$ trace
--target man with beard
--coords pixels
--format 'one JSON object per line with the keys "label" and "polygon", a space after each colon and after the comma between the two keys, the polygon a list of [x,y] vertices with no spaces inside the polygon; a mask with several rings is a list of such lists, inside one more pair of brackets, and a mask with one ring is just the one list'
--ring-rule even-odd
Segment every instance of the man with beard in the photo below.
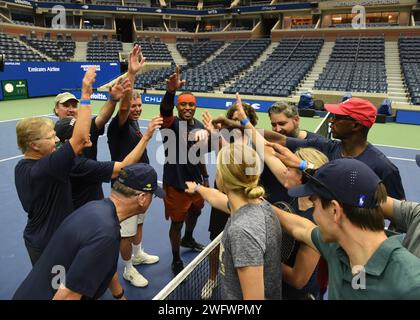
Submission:
{"label": "man with beard", "polygon": [[302,139],[309,139],[317,135],[311,132],[300,129],[300,118],[298,113],[298,109],[296,106],[289,104],[285,102],[277,102],[269,108],[268,113],[272,127],[272,131],[291,137]]}
{"label": "man with beard", "polygon": [[[204,199],[199,194],[186,194],[184,191],[186,187],[185,181],[193,181],[208,186],[208,176],[205,164],[200,151],[198,163],[193,164],[189,156],[191,148],[196,148],[197,141],[207,144],[208,134],[201,122],[194,118],[197,105],[195,96],[189,92],[184,92],[178,96],[176,107],[178,112],[178,116],[173,116],[175,94],[177,89],[181,88],[185,81],[180,79],[180,71],[177,65],[175,73],[171,75],[167,81],[167,91],[160,105],[160,111],[164,121],[161,132],[164,144],[168,147],[165,151],[166,160],[164,165],[163,182],[165,193],[164,203],[166,219],[172,218],[169,233],[173,255],[172,270],[176,276],[184,267],[179,252],[181,246],[197,251],[202,251],[205,246],[196,242],[192,235],[198,218],[204,205]],[[184,237],[181,242],[181,230],[185,220],[186,225]],[[171,136],[176,140],[172,143],[168,140]]]}

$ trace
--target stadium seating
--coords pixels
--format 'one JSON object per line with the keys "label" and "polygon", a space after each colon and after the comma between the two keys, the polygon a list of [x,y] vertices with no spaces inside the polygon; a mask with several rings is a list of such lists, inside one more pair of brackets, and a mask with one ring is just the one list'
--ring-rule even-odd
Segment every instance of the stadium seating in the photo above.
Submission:
{"label": "stadium seating", "polygon": [[36,25],[32,22],[22,21],[17,20],[13,20],[12,19],[13,23],[20,25],[30,26],[34,26]]}
{"label": "stadium seating", "polygon": [[315,89],[324,90],[362,92],[371,92],[382,93],[387,92],[387,84],[385,62],[384,37],[368,37],[352,38],[338,38],[336,42],[329,60],[318,80],[315,81]]}
{"label": "stadium seating", "polygon": [[420,105],[420,64],[419,66],[420,58],[420,37],[408,37],[406,38],[399,38],[399,44],[400,58],[401,68],[404,76],[404,80],[411,98],[411,101],[413,104]]}
{"label": "stadium seating", "polygon": [[292,93],[312,67],[324,43],[324,39],[317,39],[292,38],[288,39],[283,39],[274,50],[267,60],[230,86],[223,91],[226,93],[233,93],[238,92],[242,94],[288,97]]}
{"label": "stadium seating", "polygon": [[87,51],[87,61],[119,61],[119,53],[122,49],[122,42],[113,40],[105,41],[93,40],[88,42]]}
{"label": "stadium seating", "polygon": [[291,28],[294,29],[314,29],[315,25],[311,24],[304,24],[302,25],[292,25]]}
{"label": "stadium seating", "polygon": [[46,59],[41,56],[37,53],[25,46],[15,39],[6,34],[0,33],[0,54],[5,54],[6,58],[5,57],[6,61],[46,61]]}
{"label": "stadium seating", "polygon": [[32,34],[29,39],[23,35],[20,36],[20,39],[25,42],[29,45],[56,61],[67,61],[71,59],[74,55],[75,47],[75,42],[72,40],[64,40],[54,41],[48,38],[51,36],[47,32],[44,39],[38,39]]}
{"label": "stadium seating", "polygon": [[191,68],[196,66],[208,58],[212,54],[216,51],[223,46],[224,42],[222,41],[205,41],[207,42],[195,43],[197,44],[181,42],[183,43],[177,43],[176,47],[182,56],[188,60],[188,64]]}
{"label": "stadium seating", "polygon": [[138,38],[136,42],[138,44],[141,46],[143,56],[149,61],[158,61],[173,62],[173,59],[170,53],[166,44],[162,42],[161,43],[159,38],[155,38],[153,42],[151,39],[146,40],[144,39]]}
{"label": "stadium seating", "polygon": [[[214,59],[208,63],[199,65],[183,72],[183,77],[186,81],[186,85],[182,89],[186,91],[205,92],[212,92],[214,89],[246,69],[257,59],[270,43],[270,39],[259,39],[255,40],[237,40],[233,42],[227,47]],[[160,89],[164,88],[164,84],[161,84]]]}
{"label": "stadium seating", "polygon": [[[155,70],[152,70],[141,74],[137,76],[135,82],[134,87],[138,89],[144,89],[151,88],[158,84],[158,83],[163,82],[167,79],[169,75],[175,72],[175,66],[174,63],[171,67],[163,68]],[[162,90],[166,90],[164,86]]]}

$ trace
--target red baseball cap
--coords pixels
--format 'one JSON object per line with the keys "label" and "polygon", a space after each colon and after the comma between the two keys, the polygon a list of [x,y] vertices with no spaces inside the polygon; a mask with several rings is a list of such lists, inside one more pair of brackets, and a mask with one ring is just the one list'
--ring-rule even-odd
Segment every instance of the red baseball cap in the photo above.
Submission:
{"label": "red baseball cap", "polygon": [[341,115],[345,115],[349,116],[363,125],[369,128],[371,128],[375,122],[376,117],[377,113],[377,109],[370,101],[358,98],[351,98],[339,104],[325,104],[325,109],[333,114]]}

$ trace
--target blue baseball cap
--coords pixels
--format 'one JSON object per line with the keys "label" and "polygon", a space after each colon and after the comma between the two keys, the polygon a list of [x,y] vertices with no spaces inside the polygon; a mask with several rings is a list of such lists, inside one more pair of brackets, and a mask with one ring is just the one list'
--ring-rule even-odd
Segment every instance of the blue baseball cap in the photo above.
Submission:
{"label": "blue baseball cap", "polygon": [[415,159],[418,166],[420,167],[420,154],[416,155]]}
{"label": "blue baseball cap", "polygon": [[162,188],[159,187],[157,181],[157,174],[153,167],[148,164],[144,163],[135,163],[137,164],[130,165],[123,168],[123,171],[126,173],[123,178],[120,173],[118,180],[122,184],[135,190],[140,191],[152,193],[156,196],[160,198],[164,198],[165,194]]}
{"label": "blue baseball cap", "polygon": [[318,169],[313,177],[309,176],[308,182],[302,185],[289,189],[288,194],[293,197],[300,197],[316,195],[329,200],[335,199],[341,203],[354,207],[365,208],[375,208],[379,205],[375,202],[374,196],[378,185],[381,181],[374,171],[364,163],[355,159],[344,158],[331,161]]}
{"label": "blue baseball cap", "polygon": [[55,123],[55,126],[54,130],[56,131],[56,135],[59,139],[63,143],[71,138],[73,133],[74,127],[76,120],[76,118],[70,116],[59,120]]}

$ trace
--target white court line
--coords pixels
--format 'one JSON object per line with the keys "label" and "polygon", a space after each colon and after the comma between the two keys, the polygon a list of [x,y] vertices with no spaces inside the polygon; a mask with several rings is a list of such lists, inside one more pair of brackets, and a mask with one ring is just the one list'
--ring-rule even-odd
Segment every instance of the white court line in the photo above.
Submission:
{"label": "white court line", "polygon": [[374,146],[378,146],[387,147],[401,149],[415,150],[420,151],[420,149],[417,148],[407,147],[394,146],[390,145],[376,144],[374,144]]}
{"label": "white court line", "polygon": [[3,162],[15,159],[22,157],[23,157],[23,155],[20,155],[16,156],[3,159],[0,159],[0,163]]}
{"label": "white court line", "polygon": [[[16,118],[14,119],[4,120],[0,120],[0,123],[15,122],[23,119],[25,118]],[[45,114],[43,115],[35,115],[32,117],[49,117],[56,118],[58,117],[52,114]],[[151,120],[149,119],[140,119],[137,121],[145,121],[149,122]],[[96,116],[96,114],[92,115],[95,116]]]}
{"label": "white court line", "polygon": [[415,160],[413,159],[401,158],[395,157],[391,157],[389,156],[386,158],[396,160],[406,161],[415,162]]}
{"label": "white court line", "polygon": [[[0,122],[1,123],[13,122],[18,121],[23,119],[25,118],[14,118],[16,119],[2,120]],[[51,114],[45,114],[43,115],[37,115],[33,117],[57,117]]]}

